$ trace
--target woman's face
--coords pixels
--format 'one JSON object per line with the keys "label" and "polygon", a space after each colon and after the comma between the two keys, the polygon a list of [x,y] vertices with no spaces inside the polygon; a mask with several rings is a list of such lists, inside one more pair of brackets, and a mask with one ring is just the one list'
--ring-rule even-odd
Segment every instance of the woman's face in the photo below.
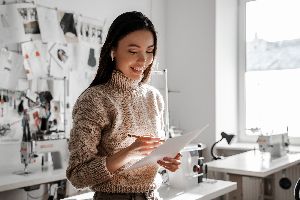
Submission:
{"label": "woman's face", "polygon": [[153,35],[150,31],[144,30],[139,30],[130,33],[120,40],[116,49],[113,50],[113,56],[116,62],[116,68],[129,78],[134,80],[138,80],[142,78],[144,71],[153,61],[154,57],[153,53],[154,47],[154,40]]}

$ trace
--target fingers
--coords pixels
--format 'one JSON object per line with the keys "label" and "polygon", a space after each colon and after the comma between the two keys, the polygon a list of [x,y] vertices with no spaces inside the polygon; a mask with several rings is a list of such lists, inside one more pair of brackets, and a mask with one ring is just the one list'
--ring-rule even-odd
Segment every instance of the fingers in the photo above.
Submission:
{"label": "fingers", "polygon": [[176,165],[172,163],[167,163],[163,161],[159,160],[158,163],[159,165],[172,172],[174,172],[179,169],[179,165]]}
{"label": "fingers", "polygon": [[137,136],[134,143],[131,144],[129,148],[130,150],[130,155],[133,156],[143,156],[148,155],[155,149],[163,143],[163,142],[160,141],[160,138],[151,137],[147,135],[145,136]]}
{"label": "fingers", "polygon": [[145,136],[140,136],[142,137],[138,137],[135,141],[133,145],[134,145],[135,150],[139,150],[141,148],[147,148],[145,149],[150,148],[148,149],[156,148],[162,144],[164,142],[160,141],[160,138],[156,138]]}
{"label": "fingers", "polygon": [[178,159],[168,157],[164,157],[163,160],[164,161],[168,163],[171,163],[176,165],[180,165],[181,163],[182,162]]}
{"label": "fingers", "polygon": [[158,137],[154,137],[149,135],[149,137],[147,134],[146,136],[142,136],[136,139],[137,140],[148,143],[157,142],[163,142],[163,140],[162,140]]}
{"label": "fingers", "polygon": [[[180,159],[178,159],[182,156],[180,155],[179,155],[174,158],[166,157],[162,158],[164,159],[162,160],[157,161],[158,164],[163,167],[167,169],[172,172],[174,172],[179,169],[179,167],[181,163]],[[179,158],[176,158],[177,157]]]}
{"label": "fingers", "polygon": [[135,144],[136,148],[156,148],[162,144],[162,142],[155,140],[143,140],[137,139],[135,142],[136,146]]}

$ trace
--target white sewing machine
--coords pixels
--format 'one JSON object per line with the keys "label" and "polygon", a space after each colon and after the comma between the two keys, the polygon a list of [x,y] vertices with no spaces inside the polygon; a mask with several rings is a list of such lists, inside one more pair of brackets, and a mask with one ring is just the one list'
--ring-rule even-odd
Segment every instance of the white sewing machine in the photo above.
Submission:
{"label": "white sewing machine", "polygon": [[285,156],[288,150],[289,143],[288,134],[289,133],[281,133],[283,134],[266,135],[262,135],[258,136],[257,142],[259,145],[259,150],[262,152],[269,152],[272,159],[280,157]]}
{"label": "white sewing machine", "polygon": [[[65,154],[67,147],[67,139],[54,139],[56,140],[51,140],[37,141],[33,140],[29,141],[22,141],[21,143],[21,147],[20,151],[21,155],[21,163],[25,165],[24,172],[20,174],[26,174],[30,173],[28,170],[28,165],[31,163],[35,163],[37,158],[39,154],[43,154],[47,157],[48,153],[52,153],[51,154],[53,165],[53,169],[59,169],[63,167],[63,158]],[[44,161],[42,158],[42,166]]]}
{"label": "white sewing machine", "polygon": [[[190,144],[180,151],[181,155],[182,155],[181,162],[182,163],[180,167],[176,172],[172,172],[168,171],[168,181],[164,180],[162,181],[168,184],[166,185],[170,185],[175,188],[185,189],[190,188],[196,186],[203,181],[203,178],[207,176],[204,165],[204,157],[202,157],[202,151],[206,148],[205,144],[198,143],[200,144]],[[165,178],[163,173],[163,179]]]}

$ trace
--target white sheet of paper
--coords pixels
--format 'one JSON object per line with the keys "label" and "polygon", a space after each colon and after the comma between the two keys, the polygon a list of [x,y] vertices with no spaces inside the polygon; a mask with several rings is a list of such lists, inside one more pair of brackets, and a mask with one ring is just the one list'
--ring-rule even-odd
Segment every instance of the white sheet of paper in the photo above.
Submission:
{"label": "white sheet of paper", "polygon": [[10,90],[14,90],[16,89],[19,78],[20,78],[24,77],[23,60],[23,56],[20,54],[3,49],[1,50],[0,51],[0,88],[8,89]]}
{"label": "white sheet of paper", "polygon": [[0,33],[1,31],[0,38],[0,43],[6,44],[22,42],[30,40],[26,35],[25,33],[21,15],[19,14],[18,9],[20,5],[21,4],[12,4],[8,5],[0,5]]}
{"label": "white sheet of paper", "polygon": [[161,145],[147,156],[143,158],[128,168],[127,169],[127,170],[131,170],[148,165],[157,163],[157,161],[163,159],[163,157],[175,157],[180,150],[181,150],[203,132],[209,125],[208,124],[201,128],[202,129],[197,129],[183,135],[176,137],[168,139],[165,143]]}
{"label": "white sheet of paper", "polygon": [[77,43],[78,41],[78,34],[76,29],[76,25],[78,20],[78,15],[71,13],[65,12],[61,10],[60,10],[58,11],[57,12],[57,16],[59,23],[60,30],[63,34],[67,43]]}
{"label": "white sheet of paper", "polygon": [[68,76],[68,74],[71,68],[72,63],[73,65],[74,53],[73,46],[70,44],[64,44],[56,43],[52,45],[49,50],[50,56],[57,65],[54,65],[54,63],[51,63],[50,74],[53,76],[57,77],[61,77]]}
{"label": "white sheet of paper", "polygon": [[37,6],[31,3],[18,3],[20,4],[16,4],[18,13],[18,17],[21,18],[22,23],[24,32],[27,39],[27,41],[34,40],[41,40],[40,30],[37,12],[36,7]]}
{"label": "white sheet of paper", "polygon": [[51,42],[66,43],[63,32],[61,30],[58,20],[57,11],[54,9],[43,7],[37,7],[37,11],[38,15],[39,25],[41,33],[41,37],[43,42]]}
{"label": "white sheet of paper", "polygon": [[27,76],[28,80],[36,79],[39,77],[45,77],[47,74],[48,69],[47,69],[49,64],[47,58],[47,45],[38,40],[35,41],[25,42],[21,44],[23,57],[25,58],[24,61],[24,67],[27,72]]}
{"label": "white sheet of paper", "polygon": [[103,28],[105,24],[105,21],[97,20],[99,19],[94,19],[87,17],[82,16],[78,16],[78,20],[76,28],[77,28],[78,38],[80,42],[84,42],[92,44],[96,44],[98,46],[102,44],[103,42]]}

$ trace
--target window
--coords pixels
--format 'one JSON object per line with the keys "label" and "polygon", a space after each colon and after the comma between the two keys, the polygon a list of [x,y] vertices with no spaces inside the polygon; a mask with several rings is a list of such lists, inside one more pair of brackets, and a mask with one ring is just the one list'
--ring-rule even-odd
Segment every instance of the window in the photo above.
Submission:
{"label": "window", "polygon": [[239,42],[240,87],[240,115],[241,125],[240,130],[245,130],[240,137],[241,140],[251,140],[252,131],[246,131],[252,128],[260,128],[263,133],[283,133],[288,129],[289,136],[300,139],[300,28],[299,24],[300,16],[300,0],[258,0],[254,1],[246,0],[240,0],[239,16],[240,38]]}

